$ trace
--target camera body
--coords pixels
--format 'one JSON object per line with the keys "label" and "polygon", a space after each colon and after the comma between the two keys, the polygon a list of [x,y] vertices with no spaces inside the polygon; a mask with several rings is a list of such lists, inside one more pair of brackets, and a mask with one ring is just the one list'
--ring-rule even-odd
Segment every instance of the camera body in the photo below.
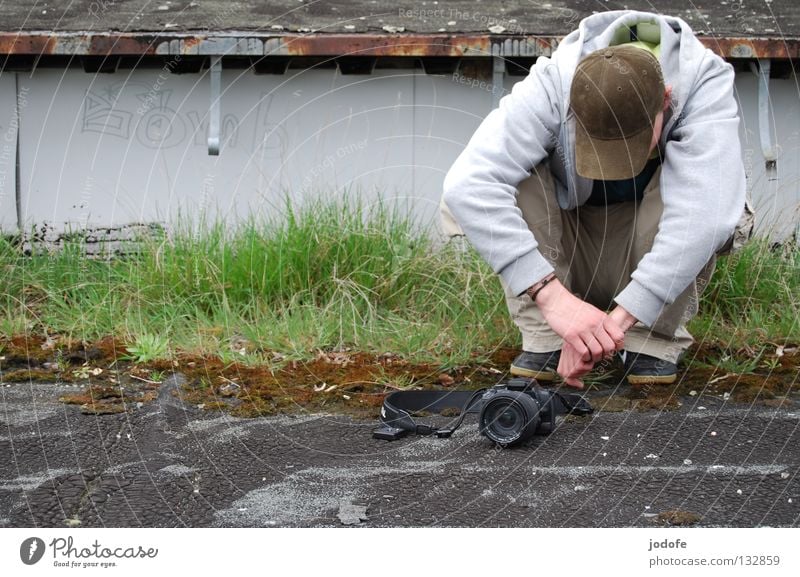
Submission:
{"label": "camera body", "polygon": [[556,417],[560,403],[559,397],[551,391],[543,389],[537,385],[535,380],[524,378],[512,378],[506,382],[495,385],[483,394],[479,422],[480,433],[501,446],[512,446],[523,442],[538,434],[546,434],[552,432],[555,428]]}

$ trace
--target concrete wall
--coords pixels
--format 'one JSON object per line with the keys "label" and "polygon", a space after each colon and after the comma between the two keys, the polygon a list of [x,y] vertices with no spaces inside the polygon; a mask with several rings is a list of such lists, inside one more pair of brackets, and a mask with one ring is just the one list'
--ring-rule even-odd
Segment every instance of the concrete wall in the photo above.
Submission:
{"label": "concrete wall", "polygon": [[[121,70],[113,74],[88,74],[78,69],[38,69],[34,73],[0,74],[0,227],[8,233],[16,230],[14,159],[16,140],[15,89],[19,97],[20,207],[24,226],[56,232],[78,228],[117,227],[146,222],[174,222],[178,216],[217,215],[232,224],[246,215],[280,214],[287,194],[296,202],[321,195],[338,196],[352,190],[370,201],[382,197],[412,208],[423,222],[435,222],[442,180],[448,168],[492,106],[491,84],[473,88],[450,75],[431,76],[418,69],[377,69],[370,75],[342,75],[335,70],[291,69],[284,75],[256,75],[246,70],[222,70],[222,140],[220,156],[208,156],[206,144],[210,95],[208,74],[175,75],[166,70]],[[771,80],[775,128],[781,149],[776,180],[767,181],[758,137],[756,76],[742,71],[736,81],[743,114],[742,145],[753,200],[758,210],[758,229],[783,238],[797,225],[800,202],[800,103],[796,78]],[[505,77],[505,91],[523,77]]]}

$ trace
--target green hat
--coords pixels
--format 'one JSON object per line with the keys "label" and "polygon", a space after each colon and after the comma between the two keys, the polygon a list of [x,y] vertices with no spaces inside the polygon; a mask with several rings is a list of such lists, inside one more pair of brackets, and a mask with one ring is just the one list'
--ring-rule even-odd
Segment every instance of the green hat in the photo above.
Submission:
{"label": "green hat", "polygon": [[579,62],[571,86],[570,105],[576,117],[576,170],[580,176],[597,180],[620,180],[634,177],[642,171],[648,159],[655,117],[662,110],[665,87],[659,62],[651,52],[635,46],[621,45],[596,50]]}

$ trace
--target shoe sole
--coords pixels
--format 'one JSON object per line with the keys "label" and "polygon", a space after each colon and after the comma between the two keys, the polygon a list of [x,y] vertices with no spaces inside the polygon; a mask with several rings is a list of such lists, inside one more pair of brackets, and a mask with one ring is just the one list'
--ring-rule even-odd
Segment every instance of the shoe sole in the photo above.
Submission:
{"label": "shoe sole", "polygon": [[674,375],[628,375],[627,378],[629,384],[634,385],[657,384],[671,384],[676,381],[677,375],[673,374]]}
{"label": "shoe sole", "polygon": [[519,367],[512,365],[510,369],[510,375],[536,379],[538,381],[550,382],[555,380],[556,373],[552,371],[538,371]]}

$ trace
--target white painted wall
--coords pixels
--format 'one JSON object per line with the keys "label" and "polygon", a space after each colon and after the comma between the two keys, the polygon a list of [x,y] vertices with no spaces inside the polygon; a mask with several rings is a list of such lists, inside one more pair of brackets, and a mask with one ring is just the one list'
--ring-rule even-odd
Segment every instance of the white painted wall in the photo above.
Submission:
{"label": "white painted wall", "polygon": [[16,113],[17,105],[15,78],[13,74],[0,74],[0,231],[16,231],[17,220],[16,207],[16,156],[18,129],[19,125]]}
{"label": "white painted wall", "polygon": [[758,80],[753,73],[738,73],[736,80],[736,88],[742,114],[742,122],[740,126],[740,137],[749,189],[756,214],[756,232],[780,240],[795,233],[800,225],[800,89],[796,77],[770,80],[771,132],[779,147],[775,176],[768,178],[759,133],[757,98]]}
{"label": "white painted wall", "polygon": [[[245,70],[223,70],[221,156],[208,156],[206,143],[209,84],[207,74],[174,75],[162,70],[123,70],[114,74],[92,75],[76,69],[39,69],[33,74],[19,73],[17,90],[26,97],[20,109],[21,207],[25,226],[48,224],[54,229],[115,226],[154,221],[174,222],[178,215],[219,215],[232,225],[245,215],[274,214],[281,210],[285,193],[297,202],[318,195],[337,196],[349,189],[372,201],[380,196],[412,207],[423,222],[436,222],[441,185],[446,171],[492,106],[491,90],[458,83],[450,76],[429,76],[418,70],[376,70],[370,75],[343,76],[333,70],[291,70],[285,75],[257,75]],[[775,127],[781,148],[777,181],[766,182],[757,126],[756,76],[741,72],[736,84],[743,111],[742,145],[760,230],[785,237],[800,219],[800,100],[796,79],[771,81]],[[0,225],[4,231],[16,230],[12,149],[9,164],[0,164]],[[0,148],[12,124],[14,99],[13,74],[0,75]],[[523,77],[506,77],[506,91]]]}

